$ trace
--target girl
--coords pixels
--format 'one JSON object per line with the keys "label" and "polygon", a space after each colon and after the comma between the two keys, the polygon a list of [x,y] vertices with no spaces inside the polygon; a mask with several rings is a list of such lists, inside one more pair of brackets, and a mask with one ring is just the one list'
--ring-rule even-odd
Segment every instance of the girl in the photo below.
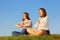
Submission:
{"label": "girl", "polygon": [[26,12],[24,12],[22,16],[22,22],[18,24],[16,24],[16,27],[21,28],[23,29],[21,30],[23,31],[19,32],[14,31],[13,34],[13,35],[17,35],[15,34],[20,35],[21,33],[24,34],[28,34],[26,30],[26,28],[31,28],[32,27],[32,23],[29,17],[29,14]]}
{"label": "girl", "polygon": [[29,14],[26,12],[23,13],[22,22],[18,24],[16,24],[16,27],[26,28],[30,27],[31,28],[32,27],[32,23],[29,17]]}
{"label": "girl", "polygon": [[[33,26],[36,27],[33,29],[33,28],[27,28],[27,31],[29,34],[33,36],[40,35],[42,36],[42,35],[46,35],[47,34],[49,35],[50,34],[49,28],[48,28],[48,16],[47,17],[46,10],[44,8],[41,8],[39,9],[39,15],[40,16],[37,22],[36,22],[36,24]],[[35,29],[36,28],[36,29]]]}

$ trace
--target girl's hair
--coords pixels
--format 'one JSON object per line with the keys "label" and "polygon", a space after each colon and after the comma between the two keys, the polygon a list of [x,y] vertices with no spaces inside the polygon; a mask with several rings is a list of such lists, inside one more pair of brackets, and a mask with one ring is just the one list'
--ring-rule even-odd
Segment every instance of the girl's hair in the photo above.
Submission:
{"label": "girl's hair", "polygon": [[[25,14],[26,14],[26,18],[29,20],[30,20],[29,15],[27,12],[22,13]],[[23,22],[25,19],[22,19]]]}
{"label": "girl's hair", "polygon": [[41,10],[44,12],[43,17],[46,17],[47,15],[46,10],[43,8],[38,9]]}

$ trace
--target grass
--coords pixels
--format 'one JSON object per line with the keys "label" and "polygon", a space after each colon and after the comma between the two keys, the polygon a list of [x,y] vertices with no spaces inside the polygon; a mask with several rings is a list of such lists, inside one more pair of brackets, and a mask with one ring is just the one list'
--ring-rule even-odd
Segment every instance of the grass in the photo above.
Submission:
{"label": "grass", "polygon": [[51,34],[53,35],[49,35],[39,36],[30,36],[26,35],[16,36],[2,36],[1,35],[0,40],[60,40],[60,34]]}

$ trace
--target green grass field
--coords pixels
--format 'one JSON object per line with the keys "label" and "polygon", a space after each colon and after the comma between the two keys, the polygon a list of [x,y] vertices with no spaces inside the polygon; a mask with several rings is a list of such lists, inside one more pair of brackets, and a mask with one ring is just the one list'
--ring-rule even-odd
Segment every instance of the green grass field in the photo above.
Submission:
{"label": "green grass field", "polygon": [[51,34],[53,35],[49,35],[39,36],[30,36],[26,35],[16,36],[0,36],[0,40],[60,40],[60,34]]}

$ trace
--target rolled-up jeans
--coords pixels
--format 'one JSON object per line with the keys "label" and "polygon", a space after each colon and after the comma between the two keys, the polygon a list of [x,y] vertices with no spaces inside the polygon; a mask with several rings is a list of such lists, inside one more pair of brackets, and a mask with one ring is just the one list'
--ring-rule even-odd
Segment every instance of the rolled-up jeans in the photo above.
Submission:
{"label": "rolled-up jeans", "polygon": [[12,36],[17,36],[26,34],[24,35],[28,35],[28,33],[26,29],[24,27],[24,30],[23,28],[21,32],[14,31],[12,32]]}

